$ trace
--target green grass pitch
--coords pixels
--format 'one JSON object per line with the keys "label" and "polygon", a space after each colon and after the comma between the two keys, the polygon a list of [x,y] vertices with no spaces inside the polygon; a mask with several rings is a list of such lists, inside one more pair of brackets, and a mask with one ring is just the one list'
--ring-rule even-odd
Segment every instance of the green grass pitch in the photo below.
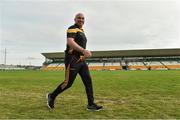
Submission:
{"label": "green grass pitch", "polygon": [[10,119],[16,118],[21,119],[42,119],[40,118],[49,119],[72,119],[82,119],[80,118],[89,119],[132,119],[130,118],[139,119],[180,119],[180,70],[169,70],[165,71],[90,71],[93,79],[94,94],[96,103],[103,105],[104,109],[98,112],[86,111],[86,105],[87,101],[84,87],[82,81],[78,75],[72,87],[64,92],[58,96],[56,100],[55,109],[49,110],[46,106],[46,101],[45,97],[47,92],[54,90],[64,79],[64,71],[0,71],[0,118],[3,119],[7,118]]}

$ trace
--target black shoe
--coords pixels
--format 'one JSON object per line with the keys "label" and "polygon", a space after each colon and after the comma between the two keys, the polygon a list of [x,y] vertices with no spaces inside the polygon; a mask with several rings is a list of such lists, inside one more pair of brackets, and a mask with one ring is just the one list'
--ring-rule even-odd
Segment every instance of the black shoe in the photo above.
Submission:
{"label": "black shoe", "polygon": [[101,106],[99,106],[94,103],[91,105],[87,105],[87,110],[95,111],[99,111],[102,110],[103,107]]}
{"label": "black shoe", "polygon": [[54,100],[55,99],[51,98],[51,94],[49,93],[48,92],[46,96],[47,100],[47,104],[48,108],[53,109],[54,107]]}

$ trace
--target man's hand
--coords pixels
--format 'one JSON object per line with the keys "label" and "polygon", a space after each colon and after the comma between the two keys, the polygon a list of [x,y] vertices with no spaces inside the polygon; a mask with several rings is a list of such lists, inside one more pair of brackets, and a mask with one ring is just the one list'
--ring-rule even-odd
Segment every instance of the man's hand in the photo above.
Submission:
{"label": "man's hand", "polygon": [[88,50],[84,49],[82,53],[83,53],[85,58],[91,57],[92,55],[92,53]]}
{"label": "man's hand", "polygon": [[92,53],[90,51],[83,48],[77,44],[74,40],[74,38],[67,38],[67,43],[71,48],[80,52],[84,55],[84,59],[92,56]]}
{"label": "man's hand", "polygon": [[79,61],[84,61],[87,57],[91,57],[92,55],[93,54],[89,51],[84,49],[82,53],[84,54],[84,56],[80,56],[80,59],[75,63],[81,62]]}

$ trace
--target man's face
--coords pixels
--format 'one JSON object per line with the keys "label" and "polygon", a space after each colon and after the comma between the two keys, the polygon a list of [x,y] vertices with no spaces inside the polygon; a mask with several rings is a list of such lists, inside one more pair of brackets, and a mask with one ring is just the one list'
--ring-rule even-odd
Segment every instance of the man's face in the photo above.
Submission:
{"label": "man's face", "polygon": [[85,19],[83,14],[80,14],[76,15],[75,19],[75,23],[79,26],[82,27],[84,23],[84,19]]}

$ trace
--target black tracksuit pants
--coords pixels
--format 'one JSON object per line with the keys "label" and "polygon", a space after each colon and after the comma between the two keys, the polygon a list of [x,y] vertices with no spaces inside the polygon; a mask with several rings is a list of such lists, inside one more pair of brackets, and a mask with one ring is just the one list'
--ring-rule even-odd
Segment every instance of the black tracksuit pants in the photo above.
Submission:
{"label": "black tracksuit pants", "polygon": [[85,86],[87,96],[88,100],[88,104],[91,105],[93,103],[94,103],[93,93],[92,82],[88,67],[88,66],[85,61],[79,61],[80,57],[81,56],[76,55],[72,55],[66,54],[65,57],[65,68],[66,66],[65,78],[64,82],[63,82],[53,91],[51,95],[53,96],[51,97],[55,99],[57,95],[64,91],[65,90],[69,88],[70,88],[74,81],[78,73],[79,73],[80,76]]}

